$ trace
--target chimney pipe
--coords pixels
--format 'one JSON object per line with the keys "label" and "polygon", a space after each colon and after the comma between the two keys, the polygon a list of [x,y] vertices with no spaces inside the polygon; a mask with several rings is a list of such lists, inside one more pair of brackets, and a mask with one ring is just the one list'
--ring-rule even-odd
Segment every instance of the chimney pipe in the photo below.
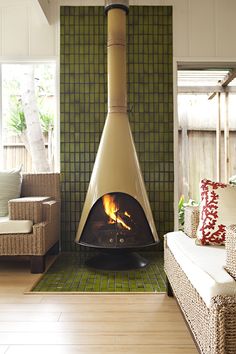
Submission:
{"label": "chimney pipe", "polygon": [[126,58],[126,14],[128,10],[128,1],[124,1],[120,3],[116,3],[109,0],[105,6],[105,12],[108,18],[108,38],[107,42],[108,62],[108,113],[122,112],[127,113],[127,85]]}

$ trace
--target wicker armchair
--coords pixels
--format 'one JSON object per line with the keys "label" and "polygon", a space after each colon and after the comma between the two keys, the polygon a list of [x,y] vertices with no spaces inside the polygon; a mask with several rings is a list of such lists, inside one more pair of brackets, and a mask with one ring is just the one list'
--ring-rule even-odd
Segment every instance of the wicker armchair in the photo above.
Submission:
{"label": "wicker armchair", "polygon": [[14,256],[25,255],[30,256],[31,268],[31,273],[42,273],[45,269],[45,255],[50,252],[52,254],[58,253],[59,249],[60,219],[60,178],[59,174],[51,173],[46,174],[27,174],[23,175],[21,194],[21,198],[9,201],[9,216],[11,220],[33,220],[33,226],[32,232],[27,234],[5,234],[0,236],[0,256]]}
{"label": "wicker armchair", "polygon": [[[164,247],[165,259],[165,271],[167,278],[167,290],[168,296],[175,296],[198,349],[200,354],[236,354],[236,294],[232,296],[226,295],[219,295],[212,297],[210,307],[208,307],[190,281],[168,246],[166,236],[165,239]],[[236,225],[232,225],[227,228],[226,239],[226,256],[227,254],[226,270],[234,277],[236,277]],[[185,224],[184,232],[190,237],[196,237],[196,232],[199,220],[199,214],[196,207],[189,207],[185,212]]]}

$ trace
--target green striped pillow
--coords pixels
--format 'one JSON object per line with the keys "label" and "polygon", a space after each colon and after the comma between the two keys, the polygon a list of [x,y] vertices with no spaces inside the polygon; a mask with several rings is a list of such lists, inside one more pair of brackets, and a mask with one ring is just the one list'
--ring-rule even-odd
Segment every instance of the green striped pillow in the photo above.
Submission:
{"label": "green striped pillow", "polygon": [[9,171],[0,171],[0,216],[6,216],[8,213],[8,201],[11,199],[19,198],[20,197],[21,189],[21,168]]}

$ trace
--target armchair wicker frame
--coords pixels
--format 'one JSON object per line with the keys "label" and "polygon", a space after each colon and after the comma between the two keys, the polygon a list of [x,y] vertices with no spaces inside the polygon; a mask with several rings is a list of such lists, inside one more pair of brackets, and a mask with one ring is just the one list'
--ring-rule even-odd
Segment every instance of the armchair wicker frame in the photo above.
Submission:
{"label": "armchair wicker frame", "polygon": [[[47,173],[43,174],[25,174],[22,181],[21,196],[18,200],[9,201],[9,213],[10,219],[20,220],[27,219],[34,221],[32,233],[28,234],[6,234],[0,236],[0,256],[30,256],[31,268],[31,273],[42,273],[45,268],[45,255],[50,252],[54,254],[59,252],[60,221],[60,176],[56,173]],[[47,198],[32,198],[39,197],[49,197]]]}

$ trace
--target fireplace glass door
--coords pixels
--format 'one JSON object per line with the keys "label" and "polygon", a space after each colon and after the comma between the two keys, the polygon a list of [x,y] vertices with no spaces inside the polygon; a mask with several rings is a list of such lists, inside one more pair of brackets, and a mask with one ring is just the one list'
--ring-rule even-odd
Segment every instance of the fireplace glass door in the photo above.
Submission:
{"label": "fireplace glass door", "polygon": [[81,245],[105,248],[133,248],[143,246],[147,246],[155,243],[153,236],[142,207],[136,199],[125,193],[116,192],[112,193],[106,194],[97,201],[93,206],[86,221],[80,240]]}

